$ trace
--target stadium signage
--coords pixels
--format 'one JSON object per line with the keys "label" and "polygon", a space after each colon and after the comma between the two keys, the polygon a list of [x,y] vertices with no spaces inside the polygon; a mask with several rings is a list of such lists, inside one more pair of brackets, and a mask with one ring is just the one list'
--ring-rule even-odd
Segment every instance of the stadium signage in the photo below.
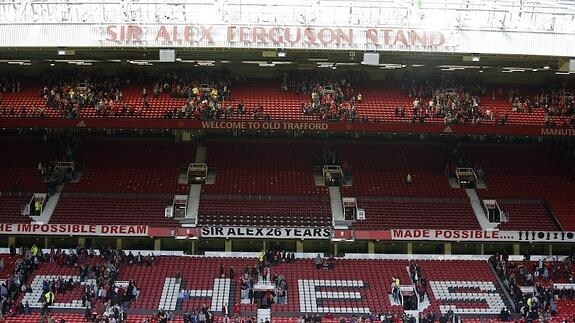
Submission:
{"label": "stadium signage", "polygon": [[290,47],[308,47],[316,45],[330,45],[335,44],[346,47],[367,46],[395,46],[410,47],[414,46],[435,48],[446,45],[446,36],[441,31],[388,28],[323,27],[278,26],[212,25],[109,25],[104,28],[105,40],[120,43],[155,42],[187,44],[205,43],[210,45],[225,44],[239,44],[246,45],[255,44],[273,47],[279,46]]}
{"label": "stadium signage", "polygon": [[71,224],[50,224],[28,223],[18,223],[16,224],[0,224],[0,234],[29,235],[27,234],[40,235],[74,235],[97,236],[148,236],[148,226],[128,225],[93,225]]}
{"label": "stadium signage", "polygon": [[445,230],[423,229],[394,229],[390,231],[392,240],[404,240],[408,241],[413,240],[454,241],[490,241],[527,242],[561,242],[575,243],[575,232],[545,231],[501,231],[495,230],[491,231],[475,230]]}
{"label": "stadium signage", "polygon": [[507,232],[501,231],[468,230],[445,230],[423,229],[391,229],[392,236],[392,240],[427,240],[450,241],[497,241],[511,239],[513,239],[517,236],[514,234],[508,235]]}
{"label": "stadium signage", "polygon": [[240,226],[236,227],[226,226],[205,226],[201,228],[201,237],[210,238],[238,238],[263,239],[267,238],[278,239],[327,239],[331,238],[332,233],[330,228],[306,228],[254,227],[246,227]]}
{"label": "stadium signage", "polygon": [[516,232],[518,241],[543,242],[564,242],[575,243],[575,232],[553,231],[552,232],[546,231],[520,231]]}
{"label": "stadium signage", "polygon": [[548,136],[560,136],[575,137],[575,128],[541,128],[541,135]]}
{"label": "stadium signage", "polygon": [[259,121],[202,121],[202,129],[223,129],[227,130],[231,129],[250,130],[320,130],[324,131],[329,129],[328,123],[316,122],[281,122]]}

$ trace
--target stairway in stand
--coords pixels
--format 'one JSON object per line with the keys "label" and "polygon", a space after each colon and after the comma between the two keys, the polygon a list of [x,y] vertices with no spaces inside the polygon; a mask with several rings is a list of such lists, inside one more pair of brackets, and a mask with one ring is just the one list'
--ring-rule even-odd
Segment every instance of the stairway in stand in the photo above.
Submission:
{"label": "stairway in stand", "polygon": [[267,308],[269,309],[258,309],[257,312],[257,321],[259,322],[263,322],[270,321],[271,323],[271,309]]}

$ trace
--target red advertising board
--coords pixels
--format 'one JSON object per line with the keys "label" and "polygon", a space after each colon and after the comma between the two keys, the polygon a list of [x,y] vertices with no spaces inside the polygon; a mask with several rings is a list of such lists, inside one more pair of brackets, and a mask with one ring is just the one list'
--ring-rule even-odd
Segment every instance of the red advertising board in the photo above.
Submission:
{"label": "red advertising board", "polygon": [[264,131],[307,131],[389,133],[431,133],[454,134],[485,134],[531,136],[550,136],[575,137],[575,128],[549,128],[531,125],[494,125],[490,124],[472,125],[448,125],[441,123],[432,123],[384,122],[324,122],[279,120],[269,121],[247,120],[219,120],[207,121],[174,119],[97,118],[73,119],[49,118],[45,119],[33,118],[1,118],[0,127],[9,128],[31,127],[68,128],[108,128],[161,129],[190,129]]}

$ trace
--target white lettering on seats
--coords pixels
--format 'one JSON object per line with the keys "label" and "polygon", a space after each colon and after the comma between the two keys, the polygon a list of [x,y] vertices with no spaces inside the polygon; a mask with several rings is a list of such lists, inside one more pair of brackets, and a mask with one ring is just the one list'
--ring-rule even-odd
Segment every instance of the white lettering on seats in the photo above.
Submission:
{"label": "white lettering on seats", "polygon": [[[189,290],[187,291],[191,299],[192,298],[211,298],[211,304],[210,311],[221,311],[224,304],[229,306],[230,289],[231,283],[230,279],[226,278],[218,278],[214,280],[214,286],[212,290]],[[176,304],[177,298],[183,294],[182,292],[178,293],[169,293],[169,299],[168,299],[170,303]]]}
{"label": "white lettering on seats", "polygon": [[[71,279],[77,285],[80,281],[80,276],[43,275],[36,275],[31,284],[32,291],[25,294],[22,301],[24,304],[27,300],[31,308],[41,308],[43,299],[41,298],[43,290],[43,282],[61,278],[65,281],[69,281]],[[69,303],[58,302],[58,295],[56,293],[54,303],[50,308],[60,309],[81,308],[85,308],[82,304],[81,299],[75,300]],[[115,281],[115,286],[126,288],[130,282],[127,281]],[[86,285],[92,286],[97,282],[93,279],[88,279],[84,282],[80,283],[81,286]]]}
{"label": "white lettering on seats", "polygon": [[364,313],[370,313],[370,309],[365,307],[332,307],[317,305],[323,300],[358,300],[362,299],[360,291],[322,291],[321,288],[330,288],[349,289],[354,288],[356,289],[365,287],[363,281],[357,280],[298,280],[300,304],[300,312],[305,313],[313,312],[320,313],[353,313],[357,314]]}
{"label": "white lettering on seats", "polygon": [[178,281],[174,278],[166,277],[164,283],[158,309],[162,309],[171,311],[175,310],[177,305],[178,295],[180,289],[181,281],[182,280]]}
{"label": "white lettering on seats", "polygon": [[[431,281],[430,284],[435,297],[440,303],[439,308],[442,313],[447,313],[450,309],[457,314],[498,314],[503,307],[505,307],[502,299],[493,282],[483,281]],[[479,306],[480,303],[485,306]]]}

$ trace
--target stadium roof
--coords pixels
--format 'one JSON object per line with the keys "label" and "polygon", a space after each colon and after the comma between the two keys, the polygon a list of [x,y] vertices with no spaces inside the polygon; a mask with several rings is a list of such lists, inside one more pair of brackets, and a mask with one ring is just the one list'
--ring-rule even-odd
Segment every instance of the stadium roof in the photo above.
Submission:
{"label": "stadium roof", "polygon": [[419,27],[432,28],[455,28],[479,30],[521,30],[569,33],[575,32],[575,1],[569,0],[492,0],[488,1],[456,0],[413,0],[409,1],[383,0],[346,1],[342,0],[293,0],[288,2],[281,0],[214,0],[168,1],[153,0],[149,1],[129,0],[118,1],[102,0],[97,1],[77,0],[56,1],[34,0],[18,1],[0,0],[0,23],[120,23],[124,22],[143,23],[180,23],[225,24],[232,23],[253,24],[270,23],[281,25],[332,25],[381,26],[391,25],[409,28]]}

